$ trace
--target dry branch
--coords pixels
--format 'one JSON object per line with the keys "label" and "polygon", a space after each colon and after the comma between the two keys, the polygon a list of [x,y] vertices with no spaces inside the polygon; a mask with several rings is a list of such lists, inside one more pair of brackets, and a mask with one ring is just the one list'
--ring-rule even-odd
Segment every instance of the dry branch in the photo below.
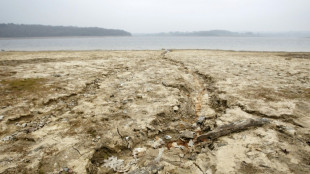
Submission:
{"label": "dry branch", "polygon": [[206,140],[214,140],[220,137],[231,134],[231,133],[238,132],[249,129],[249,128],[254,127],[259,127],[269,123],[269,120],[264,118],[260,119],[250,119],[239,122],[229,124],[221,126],[212,131],[205,134],[201,135],[197,137],[197,141],[200,142]]}

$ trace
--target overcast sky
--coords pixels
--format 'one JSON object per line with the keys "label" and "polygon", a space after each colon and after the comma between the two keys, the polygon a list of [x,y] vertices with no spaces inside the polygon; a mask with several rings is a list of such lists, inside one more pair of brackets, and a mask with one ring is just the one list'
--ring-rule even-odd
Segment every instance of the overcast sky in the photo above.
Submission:
{"label": "overcast sky", "polygon": [[224,29],[234,31],[252,31],[256,32],[263,31],[310,31],[310,0],[0,0],[0,23],[36,24],[73,26],[88,27],[96,26],[106,28],[110,28],[123,29],[133,33],[147,33],[177,31],[196,31],[218,29]]}

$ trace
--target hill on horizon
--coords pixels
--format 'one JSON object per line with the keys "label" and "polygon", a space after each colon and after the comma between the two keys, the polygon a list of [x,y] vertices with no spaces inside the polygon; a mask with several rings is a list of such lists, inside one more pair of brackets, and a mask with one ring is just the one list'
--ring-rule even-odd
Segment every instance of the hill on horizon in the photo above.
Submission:
{"label": "hill on horizon", "polygon": [[0,37],[6,38],[11,37],[56,37],[77,36],[131,36],[131,33],[128,32],[123,30],[117,29],[108,29],[96,27],[84,27],[62,26],[56,26],[40,25],[36,25],[16,24],[11,23],[9,24],[0,24]]}

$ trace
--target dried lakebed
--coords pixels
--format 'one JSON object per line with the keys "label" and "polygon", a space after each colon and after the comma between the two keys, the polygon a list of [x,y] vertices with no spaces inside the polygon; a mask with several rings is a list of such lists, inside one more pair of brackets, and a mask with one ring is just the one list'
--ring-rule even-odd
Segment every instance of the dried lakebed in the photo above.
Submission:
{"label": "dried lakebed", "polygon": [[310,53],[283,53],[192,50],[164,50],[162,51],[79,51],[37,52],[0,52],[0,173],[128,173],[132,174],[145,173],[201,173],[309,173],[310,166]]}

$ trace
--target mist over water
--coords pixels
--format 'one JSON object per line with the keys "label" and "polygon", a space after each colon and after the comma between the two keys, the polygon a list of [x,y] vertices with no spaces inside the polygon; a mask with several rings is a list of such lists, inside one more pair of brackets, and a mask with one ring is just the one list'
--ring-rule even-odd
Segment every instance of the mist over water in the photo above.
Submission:
{"label": "mist over water", "polygon": [[0,50],[11,51],[15,50],[18,51],[35,51],[58,50],[157,50],[165,48],[166,49],[213,49],[224,50],[247,51],[279,51],[302,52],[310,52],[310,38],[295,38],[289,37],[285,38],[279,37],[169,37],[147,36],[136,36],[134,37],[78,37],[56,38],[22,38],[0,39]]}

